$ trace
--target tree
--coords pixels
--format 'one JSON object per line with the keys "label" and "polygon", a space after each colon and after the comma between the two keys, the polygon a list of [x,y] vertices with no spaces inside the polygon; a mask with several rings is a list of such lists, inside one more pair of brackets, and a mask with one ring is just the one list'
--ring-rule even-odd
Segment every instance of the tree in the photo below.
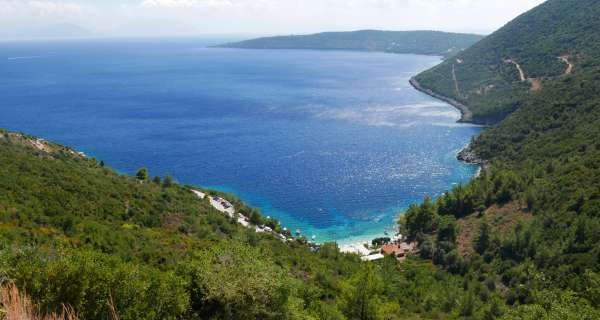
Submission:
{"label": "tree", "polygon": [[349,319],[366,320],[376,319],[377,311],[380,304],[380,298],[384,288],[382,279],[376,271],[374,264],[365,264],[363,268],[359,271],[349,280],[342,284],[341,301],[342,308]]}
{"label": "tree", "polygon": [[169,176],[166,176],[163,181],[163,186],[164,188],[168,188],[172,186],[174,182],[173,183],[173,178]]}
{"label": "tree", "polygon": [[566,290],[545,290],[534,292],[536,304],[523,304],[507,309],[503,319],[562,319],[566,320],[593,319],[600,319],[600,312],[588,303],[590,302],[578,296],[573,292]]}
{"label": "tree", "polygon": [[484,312],[483,319],[486,320],[491,320],[496,319],[502,316],[504,312],[502,308],[502,301],[497,300],[499,299],[496,299],[492,300],[489,307]]}
{"label": "tree", "polygon": [[259,319],[282,319],[284,312],[284,305],[290,295],[285,271],[272,260],[269,255],[260,249],[237,243],[232,242],[219,244],[194,253],[192,260],[183,262],[180,266],[183,273],[188,275],[193,296],[192,307],[203,317],[197,317],[204,319],[238,319],[242,320]]}
{"label": "tree", "polygon": [[442,216],[439,220],[438,232],[437,235],[438,241],[446,241],[454,243],[458,234],[456,222],[456,218],[453,216]]}
{"label": "tree", "polygon": [[586,287],[585,294],[586,298],[591,302],[593,306],[597,308],[600,307],[600,274],[588,270],[585,274],[584,282]]}
{"label": "tree", "polygon": [[462,317],[468,317],[472,316],[475,308],[475,300],[472,294],[471,293],[467,293],[465,297],[462,300],[460,304],[459,311],[459,315]]}
{"label": "tree", "polygon": [[405,227],[407,230],[409,237],[413,239],[420,235],[429,233],[434,230],[438,215],[437,216],[436,206],[430,197],[426,197],[422,205],[420,206],[414,204],[410,206],[405,216]]}
{"label": "tree", "polygon": [[382,246],[386,244],[390,243],[391,239],[390,237],[380,237],[372,240],[372,245],[375,246]]}
{"label": "tree", "polygon": [[146,168],[141,168],[137,171],[136,175],[137,179],[141,181],[145,181],[148,180],[149,176],[148,171]]}
{"label": "tree", "polygon": [[262,225],[264,222],[264,220],[260,212],[256,209],[252,209],[249,217],[251,223],[257,225]]}
{"label": "tree", "polygon": [[153,178],[153,182],[157,185],[161,185],[161,178],[160,176],[156,176]]}
{"label": "tree", "polygon": [[487,249],[488,249],[490,241],[490,229],[488,223],[485,221],[483,221],[480,226],[480,232],[478,237],[476,240],[474,249],[480,254],[484,254]]}
{"label": "tree", "polygon": [[432,259],[436,250],[435,244],[433,240],[429,237],[427,238],[421,242],[419,249],[420,254],[421,258],[426,259]]}

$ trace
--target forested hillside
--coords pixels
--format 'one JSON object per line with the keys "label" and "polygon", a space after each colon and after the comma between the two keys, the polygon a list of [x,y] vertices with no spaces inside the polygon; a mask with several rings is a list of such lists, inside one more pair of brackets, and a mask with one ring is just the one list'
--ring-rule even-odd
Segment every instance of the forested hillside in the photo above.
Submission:
{"label": "forested hillside", "polygon": [[[458,82],[471,91],[485,83],[495,86],[486,93],[471,93],[461,98],[480,120],[509,113],[502,121],[483,132],[460,157],[486,164],[482,175],[465,186],[460,186],[436,200],[412,207],[401,221],[406,233],[421,242],[421,256],[455,273],[477,270],[501,281],[506,304],[513,306],[508,313],[518,312],[527,319],[550,318],[557,313],[562,318],[597,318],[600,304],[600,174],[600,31],[597,18],[600,14],[600,1],[583,1],[549,0],[544,4],[510,23],[505,28],[453,59],[417,77],[421,83],[444,95],[451,95],[454,86],[444,75],[456,68]],[[503,58],[518,62],[531,77],[542,79],[540,86],[532,90],[532,83],[520,83],[513,63],[493,62]],[[556,299],[575,299],[582,305],[573,311],[544,313],[557,304]],[[558,58],[562,54],[573,67]]]}
{"label": "forested hillside", "polygon": [[552,83],[570,75],[580,73],[600,64],[600,21],[598,17],[600,2],[593,0],[550,0],[518,18],[455,57],[416,77],[419,83],[424,87],[468,105],[474,115],[474,121],[481,123],[495,123],[521,106],[523,99],[544,94],[544,88]]}
{"label": "forested hillside", "polygon": [[[301,239],[285,242],[274,235],[243,227],[196,196],[189,187],[179,185],[170,178],[150,178],[143,169],[136,178],[117,174],[100,161],[85,157],[66,147],[20,134],[0,130],[0,285],[14,284],[29,296],[44,314],[61,311],[63,305],[71,307],[83,319],[109,319],[115,311],[119,319],[393,319],[461,318],[465,315],[481,317],[503,314],[502,292],[482,286],[476,277],[445,272],[430,262],[410,259],[400,265],[392,255],[377,263],[363,263],[357,256],[340,253],[336,245],[309,246]],[[277,227],[234,198],[228,197],[239,212]],[[4,312],[14,310],[3,289],[0,298],[0,318],[4,318]]]}
{"label": "forested hillside", "polygon": [[306,35],[266,37],[221,45],[223,47],[253,49],[307,49],[376,51],[398,53],[450,56],[472,45],[483,38],[481,35],[450,33],[431,31],[389,31],[363,30],[351,32],[330,32]]}

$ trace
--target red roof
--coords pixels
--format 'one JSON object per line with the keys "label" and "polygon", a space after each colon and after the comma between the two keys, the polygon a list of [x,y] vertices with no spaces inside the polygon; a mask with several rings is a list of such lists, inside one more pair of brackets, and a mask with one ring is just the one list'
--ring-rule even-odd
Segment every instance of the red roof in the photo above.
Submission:
{"label": "red roof", "polygon": [[416,244],[414,243],[406,244],[408,243],[402,243],[398,244],[388,244],[383,246],[382,250],[384,254],[392,255],[392,254],[397,257],[404,257],[406,254],[411,252],[415,250]]}
{"label": "red roof", "polygon": [[405,254],[405,250],[398,245],[394,244],[388,244],[384,246],[383,246],[382,250],[384,253],[389,255],[392,254],[396,256],[402,256]]}

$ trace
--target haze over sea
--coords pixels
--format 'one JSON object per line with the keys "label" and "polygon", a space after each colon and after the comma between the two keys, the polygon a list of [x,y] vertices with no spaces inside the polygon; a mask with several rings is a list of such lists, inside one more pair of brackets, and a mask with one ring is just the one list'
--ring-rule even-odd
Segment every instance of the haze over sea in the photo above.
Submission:
{"label": "haze over sea", "polygon": [[247,50],[206,48],[202,40],[96,40],[60,42],[0,43],[0,127],[24,132],[68,145],[104,161],[118,171],[133,174],[140,167],[147,167],[152,175],[172,175],[181,183],[194,184],[234,193],[250,204],[261,208],[263,213],[277,218],[292,231],[299,229],[309,237],[316,235],[316,242],[331,241],[348,242],[380,235],[393,224],[399,212],[426,195],[436,196],[471,177],[478,168],[458,162],[454,156],[480,129],[474,126],[455,123],[461,115],[454,108],[414,90],[408,83],[409,77],[440,62],[438,57],[345,51]]}

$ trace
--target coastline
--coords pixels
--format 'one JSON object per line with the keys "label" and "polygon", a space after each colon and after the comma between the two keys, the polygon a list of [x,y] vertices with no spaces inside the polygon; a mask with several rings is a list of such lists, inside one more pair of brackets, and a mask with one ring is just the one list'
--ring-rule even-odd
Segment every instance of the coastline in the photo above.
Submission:
{"label": "coastline", "polygon": [[457,122],[464,123],[473,123],[473,114],[471,110],[465,105],[451,98],[444,96],[424,87],[413,77],[409,81],[409,82],[413,88],[430,96],[446,102],[451,105],[457,109],[461,112],[461,117]]}
{"label": "coastline", "polygon": [[[383,228],[378,232],[366,232],[366,236],[365,234],[360,235],[363,237],[351,237],[338,240],[341,245],[356,243],[361,243],[361,244],[365,242],[370,243],[372,239],[379,237],[384,236],[383,232]],[[304,231],[306,236],[310,238],[313,234],[308,228],[304,227],[300,227],[301,230]],[[449,119],[448,123],[455,121],[458,117],[458,115],[454,115],[451,120]],[[326,242],[327,239],[321,238],[317,238],[317,241],[322,242]],[[406,211],[403,209],[396,212],[397,213]],[[239,192],[235,192],[236,196],[240,196]],[[298,228],[294,227],[289,230],[295,230]],[[405,78],[404,81],[409,80]],[[451,110],[450,108],[445,110]],[[423,100],[427,100],[426,98]],[[219,191],[218,189],[215,190]]]}
{"label": "coastline", "polygon": [[[381,237],[385,237],[390,236],[382,232],[373,231],[359,236],[351,236],[346,238],[334,240],[327,240],[319,239],[313,243],[319,246],[326,243],[336,243],[341,252],[350,253],[354,253],[363,256],[368,255],[370,250],[365,247],[365,245],[369,246],[374,239]],[[424,93],[434,98],[444,101],[460,111],[462,117],[456,122],[463,123],[470,123],[474,124],[473,120],[473,114],[467,106],[455,100],[436,93],[429,89],[424,88],[418,81],[413,78],[408,82],[416,90]],[[469,143],[456,154],[456,159],[467,164],[478,166],[478,170],[471,178],[476,178],[480,176],[482,171],[486,170],[486,162],[477,156],[471,149],[471,145]],[[238,191],[221,186],[203,186],[209,189],[232,193],[242,197]],[[294,226],[289,230],[298,229],[306,230],[307,227]],[[261,207],[260,205],[254,204],[253,206]],[[312,234],[310,231],[308,234]]]}
{"label": "coastline", "polygon": [[[434,92],[430,89],[424,88],[415,78],[411,78],[409,82],[413,88],[430,96],[443,101],[449,104],[459,110],[461,114],[461,118],[456,122],[463,123],[473,123],[473,113],[467,106],[453,99]],[[474,165],[478,166],[477,172],[472,178],[477,178],[489,167],[489,163],[480,158],[471,148],[471,143],[470,143],[457,153],[456,158],[460,161],[470,165]],[[363,257],[367,256],[369,254],[369,250],[364,245],[369,245],[371,241],[367,241],[368,235],[359,239],[346,239],[350,241],[341,241],[338,243],[341,252],[358,254]],[[375,237],[371,236],[371,240],[375,240]]]}
{"label": "coastline", "polygon": [[[423,87],[413,76],[409,81],[412,87],[417,90],[430,96],[443,101],[458,109],[461,113],[461,118],[457,121],[460,123],[467,123],[476,124],[473,118],[473,113],[466,105],[455,100],[437,93],[430,89]],[[488,163],[479,157],[472,149],[469,142],[462,150],[458,152],[457,157],[458,160],[472,165],[478,165],[481,170],[485,170],[488,164]],[[475,176],[479,176],[480,172]]]}

